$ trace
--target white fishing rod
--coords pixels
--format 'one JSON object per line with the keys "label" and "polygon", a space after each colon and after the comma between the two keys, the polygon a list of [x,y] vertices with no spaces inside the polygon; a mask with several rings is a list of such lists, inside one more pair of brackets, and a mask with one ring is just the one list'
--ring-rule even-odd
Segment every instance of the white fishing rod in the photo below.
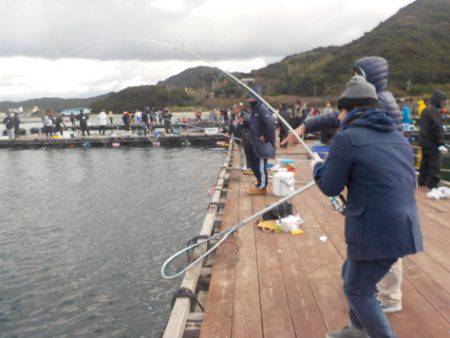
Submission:
{"label": "white fishing rod", "polygon": [[[314,180],[287,196],[281,199],[235,225],[221,232],[215,234],[206,239],[189,246],[179,251],[168,258],[163,264],[161,268],[161,274],[164,278],[169,279],[176,278],[201,261],[225,241],[229,236],[248,223],[260,217],[265,213],[273,209],[303,192],[314,186]],[[265,104],[268,108],[296,138],[308,153],[312,159],[317,161],[321,158],[309,148],[303,139],[299,136],[288,122],[260,95],[244,82],[232,74],[218,67],[215,63],[188,50],[166,43],[150,39],[142,38],[133,38],[123,37],[121,38],[114,38],[102,40],[103,41],[133,41],[149,43],[169,48],[189,56],[206,63],[227,76],[239,84],[261,102]],[[195,260],[173,274],[166,273],[167,268],[173,260],[187,252],[192,250],[201,245],[219,237],[223,237],[220,240]]]}

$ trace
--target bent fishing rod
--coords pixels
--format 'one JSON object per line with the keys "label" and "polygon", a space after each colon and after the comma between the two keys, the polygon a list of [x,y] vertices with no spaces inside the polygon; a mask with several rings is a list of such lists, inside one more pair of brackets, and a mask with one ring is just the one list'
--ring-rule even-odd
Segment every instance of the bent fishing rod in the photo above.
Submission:
{"label": "bent fishing rod", "polygon": [[[276,109],[269,104],[265,99],[251,88],[251,87],[231,73],[221,68],[213,62],[189,50],[167,43],[151,39],[143,38],[121,37],[105,39],[101,42],[112,41],[131,41],[149,43],[155,45],[157,45],[171,49],[203,62],[207,64],[236,82],[243,88],[250,93],[261,102],[265,104],[266,106],[283,124],[296,138],[299,143],[304,147],[313,160],[320,160],[319,156],[311,150],[309,146],[305,142],[295,131],[291,125],[278,113]],[[96,46],[99,41],[86,45],[89,46]]]}
{"label": "bent fishing rod", "polygon": [[[223,231],[217,233],[192,245],[188,246],[169,257],[163,264],[161,268],[161,276],[167,279],[172,279],[179,276],[201,261],[225,241],[229,236],[248,223],[260,217],[265,213],[288,201],[297,195],[309,189],[315,185],[314,180],[287,196],[281,199],[235,225]],[[248,92],[249,92],[258,100],[264,104],[273,114],[289,131],[303,147],[314,161],[320,161],[320,157],[312,151],[303,139],[299,136],[288,122],[260,95],[244,82],[229,72],[218,67],[215,63],[188,50],[166,43],[155,40],[143,38],[136,38],[120,37],[118,38],[105,39],[101,41],[132,41],[149,43],[169,48],[198,60],[204,62],[225,75],[237,83]],[[196,259],[176,272],[171,274],[166,272],[167,268],[173,260],[185,253],[192,250],[201,245],[209,242],[212,240],[221,237],[221,239]]]}

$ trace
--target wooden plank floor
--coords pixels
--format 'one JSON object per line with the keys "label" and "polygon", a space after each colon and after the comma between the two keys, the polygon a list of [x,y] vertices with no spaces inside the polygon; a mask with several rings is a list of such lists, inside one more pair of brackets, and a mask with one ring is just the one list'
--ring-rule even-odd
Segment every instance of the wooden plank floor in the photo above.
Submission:
{"label": "wooden plank floor", "polygon": [[[201,337],[303,337],[307,338],[324,337],[326,331],[338,329],[348,323],[347,303],[343,293],[340,272],[346,253],[343,228],[344,222],[343,216],[333,211],[326,197],[315,187],[291,200],[295,209],[305,221],[301,228],[306,232],[298,237],[285,234],[264,233],[257,230],[255,221],[242,228],[225,248],[220,248],[214,265]],[[450,201],[432,201],[425,198],[426,191],[420,188],[416,193],[425,245],[425,252],[404,258],[403,312],[387,315],[398,336],[408,338],[431,338],[450,337]],[[223,226],[228,227],[277,200],[274,195],[251,197],[246,193],[254,181],[253,177],[245,176],[233,170],[226,204]],[[278,156],[297,159],[297,187],[312,179],[310,167],[304,153],[297,148],[279,151]],[[239,154],[235,151],[234,164],[238,163]],[[320,242],[319,237],[325,235],[329,240]]]}

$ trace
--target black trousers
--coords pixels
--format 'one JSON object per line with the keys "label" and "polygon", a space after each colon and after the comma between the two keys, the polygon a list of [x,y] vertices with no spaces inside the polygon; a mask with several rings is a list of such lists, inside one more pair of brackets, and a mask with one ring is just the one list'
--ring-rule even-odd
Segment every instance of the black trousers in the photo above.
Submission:
{"label": "black trousers", "polygon": [[[281,127],[280,128],[279,135],[280,145],[288,135],[289,133],[287,129],[283,126]],[[288,145],[284,146],[287,147],[287,146]]]}
{"label": "black trousers", "polygon": [[440,152],[438,147],[421,147],[422,151],[422,160],[420,166],[420,170],[418,182],[420,186],[427,185],[429,189],[437,187],[440,181],[440,165],[441,159]]}
{"label": "black trousers", "polygon": [[164,128],[167,134],[173,134],[173,131],[172,126],[170,122],[164,121]]}
{"label": "black trousers", "polygon": [[88,136],[89,135],[90,135],[89,127],[85,124],[80,124],[81,131],[83,136],[85,135],[86,132]]}

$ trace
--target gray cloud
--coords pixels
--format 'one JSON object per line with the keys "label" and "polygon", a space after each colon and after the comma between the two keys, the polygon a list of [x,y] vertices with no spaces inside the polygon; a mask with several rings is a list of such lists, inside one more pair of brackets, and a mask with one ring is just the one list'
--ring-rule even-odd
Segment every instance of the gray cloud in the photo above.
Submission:
{"label": "gray cloud", "polygon": [[167,49],[139,42],[109,40],[118,37],[149,38],[189,48],[215,60],[240,59],[255,57],[279,57],[319,46],[344,43],[372,28],[382,19],[395,12],[400,7],[412,1],[408,0],[381,0],[377,2],[351,0],[345,1],[324,0],[316,1],[286,0],[282,2],[266,0],[226,1],[210,0],[49,0],[0,0],[0,56],[31,56],[51,59],[77,57],[104,60],[120,60],[129,59],[148,60],[185,59],[182,55]]}

